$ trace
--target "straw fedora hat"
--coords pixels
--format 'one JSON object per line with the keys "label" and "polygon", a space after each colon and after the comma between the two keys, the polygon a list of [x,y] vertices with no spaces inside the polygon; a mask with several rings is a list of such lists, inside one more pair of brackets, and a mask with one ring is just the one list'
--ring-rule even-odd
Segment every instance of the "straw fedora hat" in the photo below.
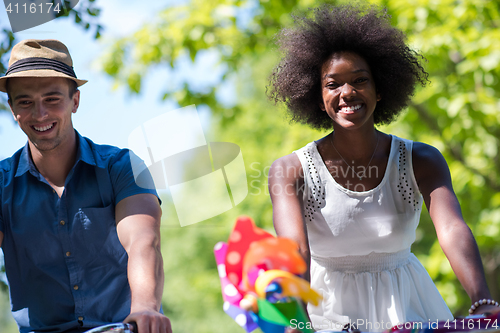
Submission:
{"label": "straw fedora hat", "polygon": [[6,83],[8,78],[23,77],[59,77],[71,79],[76,82],[78,87],[84,84],[88,81],[77,79],[76,75],[73,69],[73,63],[67,47],[59,41],[50,39],[44,40],[27,39],[20,42],[12,48],[9,63],[9,67],[5,75],[0,78],[0,91],[6,92]]}

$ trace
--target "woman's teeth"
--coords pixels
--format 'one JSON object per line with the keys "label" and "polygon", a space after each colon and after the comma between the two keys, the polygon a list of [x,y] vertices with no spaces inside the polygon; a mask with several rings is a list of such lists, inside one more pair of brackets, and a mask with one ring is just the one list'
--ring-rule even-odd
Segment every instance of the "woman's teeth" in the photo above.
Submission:
{"label": "woman's teeth", "polygon": [[351,106],[342,107],[340,110],[342,112],[350,112],[355,111],[361,108],[362,105],[360,103],[359,105]]}

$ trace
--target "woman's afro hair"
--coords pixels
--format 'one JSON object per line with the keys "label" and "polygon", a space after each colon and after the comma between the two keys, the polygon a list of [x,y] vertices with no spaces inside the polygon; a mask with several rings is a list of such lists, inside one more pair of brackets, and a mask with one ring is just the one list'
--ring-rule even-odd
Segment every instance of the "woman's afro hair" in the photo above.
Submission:
{"label": "woman's afro hair", "polygon": [[273,71],[268,88],[268,97],[276,103],[284,102],[291,115],[292,121],[308,124],[317,129],[332,129],[333,123],[328,114],[320,109],[321,93],[321,66],[334,53],[345,51],[355,52],[366,60],[372,72],[377,92],[381,97],[374,112],[374,120],[376,124],[389,123],[407,106],[417,81],[425,85],[428,75],[420,64],[423,57],[408,47],[405,42],[405,34],[391,25],[389,21],[390,16],[376,7],[357,4],[355,5],[324,5],[314,10],[311,17],[304,16],[300,17],[294,16],[295,27],[283,29],[277,36],[277,43],[283,54],[283,58]]}

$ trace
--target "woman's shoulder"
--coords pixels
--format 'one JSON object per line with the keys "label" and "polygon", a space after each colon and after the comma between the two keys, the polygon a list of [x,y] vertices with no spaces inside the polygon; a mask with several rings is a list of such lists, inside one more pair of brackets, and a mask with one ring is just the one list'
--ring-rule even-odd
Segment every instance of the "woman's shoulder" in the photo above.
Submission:
{"label": "woman's shoulder", "polygon": [[273,162],[272,168],[275,167],[291,167],[302,168],[302,161],[304,156],[312,154],[312,150],[316,147],[316,143],[317,142],[313,141],[289,154],[279,158]]}
{"label": "woman's shoulder", "polygon": [[434,183],[439,179],[443,180],[449,178],[449,170],[447,162],[441,152],[435,146],[420,142],[413,142],[412,156],[413,168],[415,177],[420,188],[425,183],[429,182]]}
{"label": "woman's shoulder", "polygon": [[274,161],[269,171],[269,178],[276,181],[279,179],[286,182],[294,182],[299,181],[300,184],[304,178],[304,165],[307,165],[308,161],[311,157],[311,154],[314,154],[314,150],[316,146],[316,142],[312,141],[305,146],[289,154],[279,158]]}
{"label": "woman's shoulder", "polygon": [[429,166],[441,163],[443,162],[446,163],[445,159],[439,150],[435,147],[431,145],[425,143],[419,142],[413,142],[412,157],[414,162],[427,163]]}
{"label": "woman's shoulder", "polygon": [[394,135],[390,135],[396,140],[394,141],[399,141],[406,144],[411,146],[412,158],[414,164],[419,162],[430,165],[444,161],[445,163],[444,157],[438,149],[431,145],[421,142],[399,137]]}
{"label": "woman's shoulder", "polygon": [[289,180],[295,180],[303,178],[303,171],[302,164],[296,152],[281,157],[274,161],[269,172],[269,177],[280,178],[285,178]]}

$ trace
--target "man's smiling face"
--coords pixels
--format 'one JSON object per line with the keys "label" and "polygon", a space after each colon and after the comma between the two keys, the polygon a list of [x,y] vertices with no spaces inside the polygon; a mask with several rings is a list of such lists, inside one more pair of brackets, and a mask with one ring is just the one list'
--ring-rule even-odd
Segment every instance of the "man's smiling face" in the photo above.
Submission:
{"label": "man's smiling face", "polygon": [[33,147],[37,149],[41,152],[46,151],[52,151],[61,145],[74,131],[71,118],[71,114],[76,112],[79,104],[80,91],[72,91],[69,80],[64,78],[13,78],[9,79],[8,86],[9,95],[11,98],[9,102],[13,116],[21,128],[26,134]]}

